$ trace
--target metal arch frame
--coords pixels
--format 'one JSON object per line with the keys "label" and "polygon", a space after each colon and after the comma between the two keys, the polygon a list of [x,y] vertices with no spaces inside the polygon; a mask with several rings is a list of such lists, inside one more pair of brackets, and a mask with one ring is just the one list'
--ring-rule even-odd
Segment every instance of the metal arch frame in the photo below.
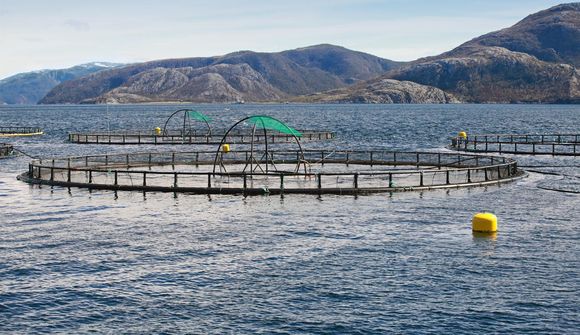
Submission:
{"label": "metal arch frame", "polygon": [[[163,136],[167,136],[168,134],[167,130],[167,126],[170,120],[177,114],[181,112],[184,112],[183,125],[183,129],[182,136],[186,135],[185,129],[186,131],[186,124],[188,120],[187,116],[189,116],[187,112],[191,112],[195,110],[185,108],[187,109],[180,109],[172,113],[167,119],[164,125],[163,132]],[[208,129],[208,134],[207,132],[206,136],[211,136],[211,127],[208,121],[204,120],[205,123]],[[191,133],[191,121],[189,118],[189,130]]]}
{"label": "metal arch frame", "polygon": [[[230,132],[237,126],[243,122],[255,117],[264,117],[279,122],[283,125],[290,130],[289,127],[279,120],[269,116],[263,115],[252,115],[254,116],[249,116],[242,119],[237,122],[228,129],[223,136],[216,150],[216,154],[214,160],[213,169],[212,173],[216,173],[216,166],[218,165],[218,160],[222,147],[225,143],[225,141]],[[295,172],[296,174],[299,170],[301,164],[304,164],[304,168],[306,172],[306,165],[304,157],[304,153],[299,139],[293,132],[291,132],[294,139],[298,145],[300,153],[300,158],[298,161]],[[253,125],[252,132],[252,137],[250,145],[250,174],[254,173],[253,165],[252,163],[254,159],[254,139],[256,128],[256,124]],[[268,138],[266,129],[264,126],[264,133],[266,164],[266,172],[268,172],[268,163],[269,159],[268,144]],[[244,169],[244,172],[247,167],[248,163],[246,161],[246,166]],[[221,160],[219,164],[222,165]]]}

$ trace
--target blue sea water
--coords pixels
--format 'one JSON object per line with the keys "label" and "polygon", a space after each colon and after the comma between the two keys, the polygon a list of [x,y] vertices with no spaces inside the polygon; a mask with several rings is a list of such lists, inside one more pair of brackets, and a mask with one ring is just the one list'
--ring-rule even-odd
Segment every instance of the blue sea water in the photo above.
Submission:
{"label": "blue sea water", "polygon": [[[29,158],[23,155],[0,160],[0,333],[173,333],[214,334],[233,333],[328,334],[443,333],[464,334],[505,333],[551,334],[578,333],[580,326],[580,259],[580,195],[545,189],[580,191],[580,158],[541,156],[516,158],[524,166],[558,166],[534,170],[557,172],[561,176],[533,173],[518,182],[492,187],[365,196],[317,196],[301,195],[244,197],[224,195],[213,196],[101,191],[30,186],[14,178],[26,170]],[[296,128],[335,129],[338,138],[331,142],[306,143],[307,147],[366,149],[445,150],[449,137],[463,130],[473,133],[580,132],[580,106],[470,105],[199,105],[192,106],[213,117],[218,126],[225,127],[246,115],[263,114],[275,116]],[[205,149],[200,147],[74,145],[66,142],[67,132],[152,128],[162,125],[168,115],[182,105],[132,105],[122,106],[0,106],[0,125],[42,126],[47,134],[41,137],[0,139],[35,157],[67,156],[100,153]],[[473,237],[470,222],[473,213],[490,210],[499,217],[500,232],[494,237]]]}

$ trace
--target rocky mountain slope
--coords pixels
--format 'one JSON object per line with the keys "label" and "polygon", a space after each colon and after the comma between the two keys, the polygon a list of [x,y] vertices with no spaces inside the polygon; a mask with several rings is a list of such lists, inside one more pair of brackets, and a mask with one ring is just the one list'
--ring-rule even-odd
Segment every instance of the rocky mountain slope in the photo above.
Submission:
{"label": "rocky mountain slope", "polygon": [[500,47],[464,47],[462,57],[453,57],[424,62],[391,73],[386,77],[401,80],[407,80],[436,87],[452,93],[467,102],[522,103],[572,103],[580,101],[580,73],[574,66],[566,64],[557,64],[541,61],[528,54],[510,51]]}
{"label": "rocky mountain slope", "polygon": [[66,103],[123,102],[170,101],[181,100],[201,102],[266,101],[283,99],[293,96],[343,87],[353,83],[376,77],[400,65],[399,63],[332,45],[318,45],[310,47],[276,53],[260,53],[249,51],[243,51],[217,57],[178,59],[163,60],[131,65],[122,68],[105,71],[63,83],[51,90],[40,103]]}
{"label": "rocky mountain slope", "polygon": [[434,87],[423,85],[408,81],[400,81],[382,78],[384,79],[376,79],[354,85],[350,87],[295,98],[291,101],[314,103],[429,103],[433,104],[446,103],[454,103],[459,102],[454,96]]}
{"label": "rocky mountain slope", "polygon": [[434,86],[453,94],[462,100],[469,102],[484,102],[505,103],[516,102],[539,103],[580,103],[580,74],[576,67],[580,59],[580,2],[556,6],[527,17],[512,27],[478,37],[442,55],[421,59],[401,68],[390,71],[383,78],[413,81],[421,84]]}
{"label": "rocky mountain slope", "polygon": [[527,53],[543,61],[554,63],[564,63],[580,67],[580,2],[575,3],[562,4],[528,16],[513,26],[502,30],[484,35],[467,42],[458,48],[435,58],[444,58],[461,56],[468,47],[500,47],[517,52]]}
{"label": "rocky mountain slope", "polygon": [[475,38],[446,53],[408,63],[398,63],[333,45],[321,45],[276,53],[262,53],[243,51],[217,57],[159,60],[100,72],[59,84],[42,99],[40,103],[92,103],[115,102],[123,103],[180,100],[200,102],[267,101],[286,101],[385,103],[393,102],[412,103],[437,103],[461,101],[479,103],[580,103],[580,73],[576,67],[580,65],[580,3],[561,4],[531,15],[511,27]]}
{"label": "rocky mountain slope", "polygon": [[4,79],[0,81],[0,103],[13,104],[35,104],[46,95],[49,91],[60,83],[103,70],[119,66],[119,64],[98,62],[80,65],[65,69],[51,70],[44,70],[18,74]]}
{"label": "rocky mountain slope", "polygon": [[126,84],[108,92],[94,100],[84,100],[90,102],[102,103],[114,101],[119,103],[156,101],[161,97],[165,100],[171,100],[176,101],[181,100],[201,102],[230,101],[241,101],[248,97],[260,101],[270,101],[279,99],[286,94],[275,88],[259,73],[246,64],[218,64],[200,68],[187,67],[174,69],[162,68],[157,68],[145,71],[129,78]]}

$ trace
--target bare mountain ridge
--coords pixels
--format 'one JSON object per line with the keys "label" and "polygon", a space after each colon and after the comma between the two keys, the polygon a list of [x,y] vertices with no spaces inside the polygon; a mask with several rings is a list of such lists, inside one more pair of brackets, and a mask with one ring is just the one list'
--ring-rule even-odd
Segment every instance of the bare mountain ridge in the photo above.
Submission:
{"label": "bare mountain ridge", "polygon": [[436,87],[452,93],[467,102],[523,103],[571,103],[580,101],[579,72],[574,66],[566,64],[555,64],[541,61],[534,57],[524,53],[515,52],[499,47],[462,47],[463,56],[457,57],[451,57],[429,61],[391,72],[384,77],[400,80],[407,80]]}
{"label": "bare mountain ridge", "polygon": [[580,2],[556,6],[528,16],[511,27],[477,37],[441,55],[420,59],[410,63],[398,63],[331,45],[321,45],[275,53],[262,53],[242,51],[218,57],[178,59],[164,60],[132,65],[119,69],[102,72],[61,84],[50,92],[41,102],[48,103],[172,101],[176,99],[199,102],[262,101],[308,101],[373,103],[378,102],[448,102],[461,101],[479,103],[580,103],[580,75],[577,69],[580,59]]}
{"label": "bare mountain ridge", "polygon": [[142,72],[130,78],[125,85],[109,91],[94,101],[85,101],[90,102],[103,103],[107,101],[114,101],[122,97],[123,101],[132,100],[136,102],[147,102],[152,100],[147,96],[161,96],[169,100],[183,100],[203,102],[239,101],[244,99],[245,95],[251,94],[258,100],[273,100],[280,99],[284,94],[270,85],[261,74],[254,70],[248,64],[218,64],[199,68],[188,67],[175,69],[161,68],[156,68]]}
{"label": "bare mountain ridge", "polygon": [[450,51],[437,56],[420,59],[400,68],[389,71],[383,78],[413,81],[421,84],[434,86],[451,93],[460,99],[468,102],[485,103],[512,103],[516,102],[533,103],[580,103],[580,75],[576,67],[580,59],[580,2],[556,6],[529,16],[511,27],[476,38]]}
{"label": "bare mountain ridge", "polygon": [[[369,79],[380,75],[401,64],[389,60],[331,45],[319,45],[277,53],[262,53],[243,51],[217,57],[162,60],[132,65],[118,69],[99,73],[63,83],[48,93],[41,103],[60,103],[101,102],[105,98],[116,102],[116,94],[130,94],[133,102],[154,101],[184,100],[200,102],[229,102],[238,100],[255,101],[269,101],[304,94],[347,86],[352,83]],[[163,87],[163,81],[168,78],[160,75],[160,69],[178,70],[164,73],[171,76],[172,85],[181,85],[183,95],[172,94],[179,91],[176,86],[172,92],[166,90],[156,91],[154,87]],[[202,75],[211,82],[203,84],[201,78],[195,78],[195,74]],[[178,78],[185,79],[181,74],[187,76],[192,83],[179,82]],[[243,69],[243,75],[234,75]],[[227,90],[219,93],[220,87]],[[149,78],[149,82],[145,83],[144,78]],[[207,92],[215,92],[213,96]],[[257,80],[252,84],[248,83]]]}
{"label": "bare mountain ridge", "polygon": [[443,55],[444,57],[461,55],[466,46],[496,47],[502,47],[511,51],[526,53],[546,62],[571,64],[577,67],[580,66],[580,3],[569,3],[559,5],[528,16],[511,27],[481,36],[465,43],[458,48]]}
{"label": "bare mountain ridge", "polygon": [[49,91],[60,83],[106,69],[120,66],[120,64],[99,62],[94,62],[75,66],[70,68],[63,69],[32,71],[33,72],[22,73],[0,80],[0,103],[13,104],[35,104],[45,96]]}

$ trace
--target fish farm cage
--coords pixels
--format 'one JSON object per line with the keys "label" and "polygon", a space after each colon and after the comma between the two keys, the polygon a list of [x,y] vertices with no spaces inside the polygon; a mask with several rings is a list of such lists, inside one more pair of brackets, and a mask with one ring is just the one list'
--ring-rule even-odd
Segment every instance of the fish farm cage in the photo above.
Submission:
{"label": "fish farm cage", "polygon": [[574,156],[580,155],[580,134],[484,134],[480,135],[459,136],[452,138],[450,148],[458,151],[488,153],[535,155]]}
{"label": "fish farm cage", "polygon": [[[128,131],[89,133],[68,133],[68,141],[77,144],[102,144],[125,145],[142,145],[146,144],[161,145],[192,144],[205,144],[212,145],[219,144],[227,130],[222,130],[214,131],[210,134],[202,130],[195,130],[184,132],[180,130],[156,132],[155,130],[145,131]],[[335,133],[331,131],[297,130],[302,134],[301,141],[308,141],[331,140],[335,138]],[[252,140],[252,136],[251,132],[241,130],[232,132],[228,134],[227,141],[232,144],[250,144]],[[268,136],[268,141],[273,144],[290,142],[294,139],[292,135],[281,133],[270,133]],[[255,137],[254,141],[264,141],[264,136]]]}
{"label": "fish farm cage", "polygon": [[12,145],[10,144],[4,143],[0,143],[0,158],[7,157],[5,156],[10,156],[14,153],[14,149]]}
{"label": "fish farm cage", "polygon": [[[69,142],[80,144],[104,144],[129,145],[152,144],[156,145],[167,144],[203,144],[214,145],[224,141],[233,144],[251,144],[255,142],[270,142],[271,144],[293,142],[298,136],[302,141],[329,140],[335,138],[335,133],[331,131],[303,130],[296,130],[271,117],[258,115],[244,118],[236,123],[230,129],[212,129],[210,117],[198,111],[190,109],[181,109],[172,113],[166,120],[162,128],[158,127],[152,130],[132,131],[115,131],[83,133],[69,133],[68,138]],[[232,129],[243,122],[253,127],[249,129]],[[265,129],[277,131],[262,134],[261,130]],[[202,126],[196,128],[196,124]]]}
{"label": "fish farm cage", "polygon": [[0,137],[8,137],[29,136],[42,135],[44,131],[40,128],[36,127],[27,127],[11,126],[7,126],[5,127],[0,127]]}
{"label": "fish farm cage", "polygon": [[336,194],[353,195],[386,192],[415,191],[435,189],[490,185],[512,181],[525,175],[514,160],[508,158],[457,153],[381,151],[340,151],[302,150],[268,151],[259,155],[252,151],[225,151],[219,149],[211,151],[140,153],[101,155],[35,160],[30,163],[28,171],[17,177],[22,181],[33,184],[108,190],[172,192],[199,194],[235,194],[248,195],[293,193],[310,194]]}

